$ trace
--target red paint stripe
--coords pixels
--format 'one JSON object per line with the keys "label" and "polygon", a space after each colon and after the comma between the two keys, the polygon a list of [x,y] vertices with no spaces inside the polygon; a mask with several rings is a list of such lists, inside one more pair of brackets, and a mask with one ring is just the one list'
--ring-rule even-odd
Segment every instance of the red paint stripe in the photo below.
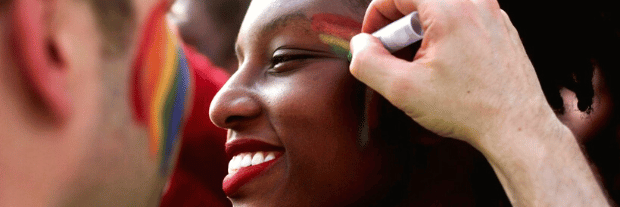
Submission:
{"label": "red paint stripe", "polygon": [[[144,78],[141,84],[143,88],[142,93],[145,96],[143,100],[145,100],[144,104],[150,104],[156,92],[156,87],[158,83],[163,68],[166,49],[166,45],[167,39],[165,29],[165,20],[162,18],[157,26],[159,30],[158,32],[154,33],[154,40],[152,43],[152,47],[148,53],[148,57],[146,66],[144,69]],[[146,111],[150,111],[149,106],[145,106]]]}
{"label": "red paint stripe", "polygon": [[143,98],[141,83],[143,79],[144,68],[143,67],[148,54],[148,49],[152,44],[153,32],[157,32],[157,27],[155,26],[158,22],[165,14],[168,8],[169,2],[167,1],[161,1],[154,9],[151,13],[147,22],[144,28],[144,32],[142,37],[142,41],[139,46],[137,55],[134,63],[133,64],[133,73],[132,84],[133,90],[130,98],[133,103],[134,109],[134,117],[138,123],[146,124],[145,104]]}
{"label": "red paint stripe", "polygon": [[344,39],[349,40],[355,35],[361,32],[362,24],[348,17],[340,15],[327,13],[319,13],[314,15],[313,15],[311,19],[312,23],[312,29],[316,31],[333,35]]}

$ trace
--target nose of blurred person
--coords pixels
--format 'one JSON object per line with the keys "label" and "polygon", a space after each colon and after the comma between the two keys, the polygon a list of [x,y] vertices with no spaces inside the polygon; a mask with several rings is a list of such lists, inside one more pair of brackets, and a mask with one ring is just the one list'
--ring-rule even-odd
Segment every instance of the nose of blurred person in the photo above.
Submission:
{"label": "nose of blurred person", "polygon": [[235,129],[241,127],[250,120],[254,119],[260,115],[262,110],[261,105],[255,93],[252,92],[251,88],[238,84],[240,78],[233,76],[226,84],[216,95],[211,104],[210,109],[210,119],[215,125],[222,128]]}

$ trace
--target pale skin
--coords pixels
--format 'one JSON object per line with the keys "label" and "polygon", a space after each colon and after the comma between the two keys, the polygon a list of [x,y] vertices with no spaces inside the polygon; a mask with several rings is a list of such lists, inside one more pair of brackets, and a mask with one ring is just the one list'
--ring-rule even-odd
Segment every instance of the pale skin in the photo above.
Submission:
{"label": "pale skin", "polygon": [[[130,35],[127,51],[111,56],[103,55],[103,34],[97,22],[96,15],[89,1],[60,0],[54,1],[24,0],[14,0],[2,4],[0,10],[0,206],[157,206],[167,177],[158,174],[159,160],[150,156],[146,135],[146,129],[135,122],[129,98],[129,87],[132,62],[142,25],[158,0],[141,0],[129,1],[133,9],[136,27]],[[27,65],[19,64],[12,47],[15,42],[23,43],[43,55],[38,57],[57,57],[46,59],[34,69]],[[10,39],[16,36],[23,37],[27,35],[15,32],[16,25],[27,25],[36,31],[32,37],[43,41],[44,45],[31,45],[23,39]],[[30,70],[39,72],[60,71],[54,79],[46,78],[31,81],[21,72]],[[24,18],[15,18],[15,14],[21,11]],[[18,9],[27,7],[28,13]],[[53,45],[53,49],[48,49],[46,44]],[[20,19],[30,24],[20,24]],[[21,57],[35,57],[33,54]],[[57,88],[48,86],[62,86]]]}
{"label": "pale skin", "polygon": [[384,49],[377,39],[367,34],[360,34],[351,40],[352,59],[350,70],[355,77],[375,90],[421,125],[437,134],[465,141],[483,153],[494,169],[514,206],[609,206],[605,194],[597,182],[571,130],[560,121],[546,101],[533,67],[526,54],[516,30],[505,12],[501,10],[495,0],[455,0],[443,1],[419,0],[377,0],[372,2],[366,13],[362,32],[369,33],[413,11],[419,12],[425,34],[420,49],[412,62],[396,58]]}

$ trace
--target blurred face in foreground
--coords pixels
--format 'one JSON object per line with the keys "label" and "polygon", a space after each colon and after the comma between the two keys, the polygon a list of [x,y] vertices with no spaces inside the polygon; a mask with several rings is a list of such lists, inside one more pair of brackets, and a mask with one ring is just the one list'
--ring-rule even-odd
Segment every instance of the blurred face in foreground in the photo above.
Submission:
{"label": "blurred face in foreground", "polygon": [[[162,165],[163,154],[157,152],[158,146],[149,139],[148,126],[138,121],[131,97],[135,96],[131,79],[135,57],[148,19],[162,19],[167,9],[166,3],[158,0],[61,0],[51,1],[29,0],[0,1],[0,128],[0,206],[134,206],[157,205],[168,174],[167,170],[175,161]],[[170,160],[174,160],[175,147],[172,147]],[[158,13],[153,11],[157,8],[164,8]]]}
{"label": "blurred face in foreground", "polygon": [[377,195],[386,190],[379,183],[385,184],[390,177],[385,173],[391,168],[386,164],[394,162],[388,158],[383,142],[371,139],[366,144],[363,140],[366,135],[363,119],[365,88],[349,74],[347,56],[349,39],[360,30],[365,7],[357,8],[341,1],[319,0],[274,0],[252,2],[241,28],[236,45],[240,68],[217,95],[212,103],[210,117],[215,124],[228,130],[226,149],[230,158],[229,173],[223,182],[223,189],[235,206],[337,206],[360,204],[377,199]]}

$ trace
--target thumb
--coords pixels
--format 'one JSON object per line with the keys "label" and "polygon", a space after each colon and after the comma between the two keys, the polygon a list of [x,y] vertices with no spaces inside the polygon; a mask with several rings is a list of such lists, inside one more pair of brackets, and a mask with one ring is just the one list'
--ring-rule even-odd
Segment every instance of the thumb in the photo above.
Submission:
{"label": "thumb", "polygon": [[384,48],[383,44],[374,36],[364,33],[360,33],[351,39],[350,47],[352,54],[352,58],[350,66],[350,71],[354,77],[382,95],[391,102],[398,107],[409,104],[401,103],[404,93],[410,93],[415,91],[417,84],[425,75],[419,72],[424,71],[417,68],[417,64],[400,59],[394,56]]}

